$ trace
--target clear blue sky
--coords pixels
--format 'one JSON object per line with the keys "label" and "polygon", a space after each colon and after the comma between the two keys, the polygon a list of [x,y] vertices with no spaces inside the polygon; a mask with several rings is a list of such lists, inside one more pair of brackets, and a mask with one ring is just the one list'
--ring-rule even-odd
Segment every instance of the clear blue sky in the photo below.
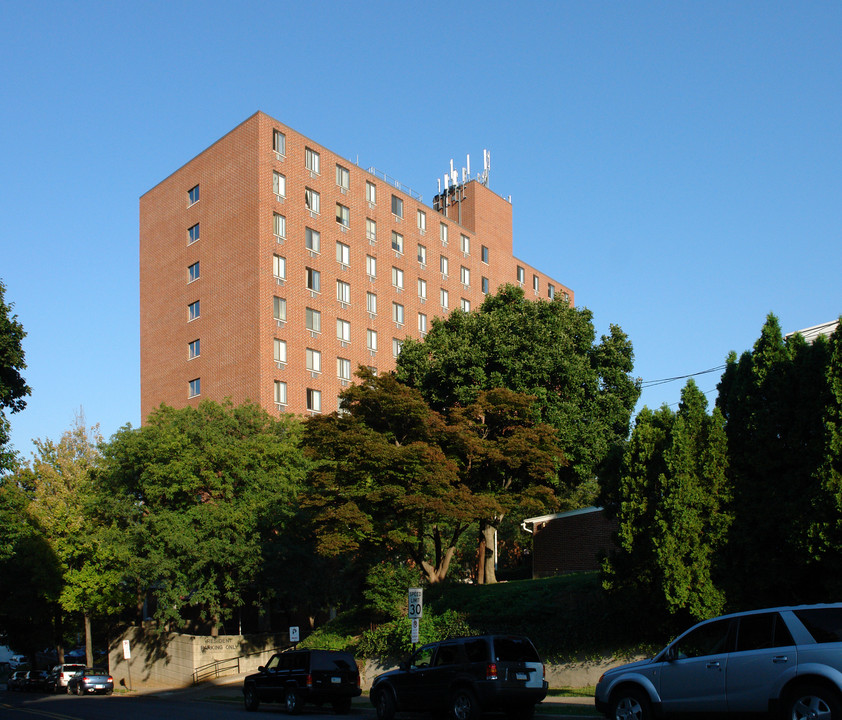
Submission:
{"label": "clear blue sky", "polygon": [[[490,188],[514,202],[515,254],[575,289],[577,304],[592,309],[599,333],[615,322],[629,334],[636,350],[635,374],[648,381],[698,372],[721,365],[729,351],[750,349],[768,312],[777,313],[786,332],[836,319],[842,308],[842,3],[836,2],[346,2],[0,2],[0,170],[0,275],[26,331],[27,379],[33,390],[26,411],[12,416],[14,445],[28,457],[33,437],[58,439],[80,410],[108,436],[125,424],[139,425],[138,197],[259,108],[363,167],[375,166],[431,199],[452,157],[459,168],[470,152],[473,172],[480,169],[482,148],[492,151]],[[640,403],[653,407],[677,401],[684,381],[647,388]],[[698,377],[702,391],[714,390],[718,373]]]}

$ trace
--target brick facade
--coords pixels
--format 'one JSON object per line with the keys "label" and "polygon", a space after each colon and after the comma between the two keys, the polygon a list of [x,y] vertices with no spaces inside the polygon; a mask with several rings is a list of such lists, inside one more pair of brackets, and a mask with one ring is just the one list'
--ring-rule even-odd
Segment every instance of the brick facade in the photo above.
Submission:
{"label": "brick facade", "polygon": [[[307,413],[308,390],[320,392],[321,413],[336,410],[338,393],[350,382],[340,377],[340,358],[353,374],[360,364],[386,371],[394,368],[393,339],[420,338],[419,314],[424,313],[428,330],[434,317],[459,309],[464,298],[473,310],[483,302],[483,277],[492,293],[503,283],[517,283],[520,267],[527,298],[548,298],[550,286],[573,305],[573,291],[513,256],[512,205],[474,179],[461,186],[461,202],[446,204],[442,213],[259,111],[140,198],[140,279],[141,411],[143,420],[160,402],[179,408],[206,398],[239,402],[250,399],[273,411]],[[318,252],[304,246],[308,228],[321,236]],[[307,309],[320,313],[320,330],[306,329]],[[305,193],[319,193],[319,213],[312,212],[305,204]],[[286,318],[279,322],[274,318],[275,296],[285,301]],[[286,383],[286,404],[275,403],[275,381]],[[318,173],[304,167],[307,150],[318,154]],[[275,362],[275,340],[285,342],[286,362]],[[308,271],[319,273],[319,291],[307,289]],[[284,176],[285,194],[275,194],[274,173]],[[281,154],[272,149],[276,133],[282,133],[285,145]],[[377,332],[377,351],[368,348],[368,329]],[[338,319],[350,324],[347,341],[339,335]],[[338,281],[348,284],[348,302],[338,297]],[[285,265],[284,278],[275,277],[276,255]],[[367,293],[376,294],[376,313],[369,313]],[[402,237],[402,252],[392,249],[393,232]],[[283,237],[276,236],[276,214],[284,219]],[[368,274],[367,255],[376,260],[376,277]],[[307,369],[307,358],[320,357],[319,369]],[[402,204],[402,216],[393,213],[392,196]],[[190,398],[191,381],[200,380],[199,393]],[[426,281],[426,298],[419,297],[419,279]],[[440,290],[448,291],[447,310],[440,303]],[[376,188],[375,202],[369,202],[367,185]],[[419,262],[419,244],[426,249],[426,263]],[[369,237],[370,220],[376,224],[376,238]],[[441,272],[441,257],[447,259],[447,276]],[[443,243],[441,226],[446,227],[447,243]],[[395,312],[402,312],[403,323],[396,322]],[[337,165],[348,171],[338,178]],[[198,201],[189,193],[198,187]],[[421,212],[427,228],[418,223]]]}
{"label": "brick facade", "polygon": [[613,536],[617,529],[617,520],[608,518],[602,508],[588,508],[565,513],[529,519],[524,522],[533,525],[533,577],[543,577],[574,572],[594,571],[599,569],[600,558],[608,554],[614,546]]}

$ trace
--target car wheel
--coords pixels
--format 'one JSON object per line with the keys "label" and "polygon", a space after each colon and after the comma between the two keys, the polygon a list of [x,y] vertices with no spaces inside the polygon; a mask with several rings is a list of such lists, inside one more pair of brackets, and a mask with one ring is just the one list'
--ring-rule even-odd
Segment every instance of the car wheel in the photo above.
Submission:
{"label": "car wheel", "polygon": [[288,714],[298,714],[301,710],[301,703],[300,696],[296,688],[287,688],[285,694],[285,709]]}
{"label": "car wheel", "polygon": [[260,703],[259,698],[254,685],[249,684],[244,687],[244,703],[246,711],[256,711],[259,707]]}
{"label": "car wheel", "polygon": [[351,707],[351,697],[347,698],[343,698],[332,702],[332,706],[335,713],[340,714],[349,714]]}
{"label": "car wheel", "polygon": [[610,720],[652,720],[652,715],[649,700],[644,692],[636,688],[620,689],[612,698],[609,716]]}
{"label": "car wheel", "polygon": [[788,695],[784,707],[784,719],[789,720],[842,720],[842,704],[837,694],[831,690],[820,685],[804,685]]}
{"label": "car wheel", "polygon": [[395,714],[396,708],[395,700],[392,694],[389,690],[384,688],[378,691],[375,695],[374,702],[376,713],[378,720],[393,720]]}
{"label": "car wheel", "polygon": [[455,720],[476,720],[479,715],[479,705],[476,697],[470,689],[464,688],[460,688],[455,691],[451,697],[450,710],[451,717]]}

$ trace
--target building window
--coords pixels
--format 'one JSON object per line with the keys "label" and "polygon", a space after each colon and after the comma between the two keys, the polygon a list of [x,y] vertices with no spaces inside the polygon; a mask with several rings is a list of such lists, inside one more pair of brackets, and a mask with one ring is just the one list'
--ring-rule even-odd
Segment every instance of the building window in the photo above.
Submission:
{"label": "building window", "polygon": [[418,328],[419,332],[423,334],[427,332],[427,318],[426,314],[422,313],[418,313]]}
{"label": "building window", "polygon": [[188,359],[192,359],[198,357],[200,354],[200,340],[196,339],[188,344]]}
{"label": "building window", "polygon": [[449,265],[448,258],[444,256],[440,256],[440,271],[445,280],[448,276]]}
{"label": "building window", "polygon": [[403,236],[395,231],[392,231],[392,249],[399,253],[403,254]]}
{"label": "building window", "polygon": [[279,239],[284,239],[286,236],[286,226],[285,217],[277,213],[274,213],[273,222],[273,227],[274,235]]}
{"label": "building window", "polygon": [[533,291],[537,294],[539,291],[539,278],[537,275],[533,274]]}
{"label": "building window", "polygon": [[350,222],[350,212],[349,208],[338,203],[337,202],[336,209],[336,219],[337,223],[346,228],[349,228]]}
{"label": "building window", "polygon": [[366,271],[367,275],[371,278],[376,278],[376,257],[367,254],[366,259]]}
{"label": "building window", "polygon": [[470,254],[470,239],[467,235],[462,234],[460,238],[460,248],[463,254]]}
{"label": "building window", "polygon": [[320,158],[319,153],[309,148],[305,148],[305,166],[311,173],[318,174],[320,173]]}
{"label": "building window", "polygon": [[440,225],[440,238],[442,246],[448,246],[448,226],[442,222]]}
{"label": "building window", "polygon": [[321,312],[310,308],[305,308],[305,323],[308,331],[320,333],[321,331]]}
{"label": "building window", "polygon": [[460,306],[462,311],[467,312],[465,313],[470,312],[471,309],[471,305],[469,300],[461,297],[461,301]]}
{"label": "building window", "polygon": [[351,377],[351,364],[349,359],[341,358],[337,358],[337,375],[339,379],[343,380],[350,381]]}
{"label": "building window", "polygon": [[284,280],[286,277],[286,261],[284,257],[276,255],[273,255],[273,276],[278,280]]}
{"label": "building window", "polygon": [[403,270],[392,266],[392,282],[393,286],[397,288],[402,290],[404,287],[404,275]]}
{"label": "building window", "polygon": [[285,156],[286,152],[285,136],[282,132],[278,130],[273,130],[273,151],[280,155]]}
{"label": "building window", "polygon": [[489,260],[489,248],[483,245],[481,247],[481,258],[482,262],[488,264]]}
{"label": "building window", "polygon": [[394,302],[393,303],[393,321],[398,324],[403,325],[404,323],[404,305]]}
{"label": "building window", "polygon": [[427,285],[426,280],[419,278],[418,281],[418,296],[422,299],[426,299],[427,295]]}
{"label": "building window", "polygon": [[319,413],[321,412],[321,391],[307,388],[306,393],[306,406],[308,411]]}
{"label": "building window", "polygon": [[316,214],[320,214],[320,194],[317,192],[309,188],[305,188],[305,205],[310,212]]}
{"label": "building window", "polygon": [[305,247],[310,251],[316,253],[320,253],[320,234],[319,232],[308,227],[305,227]]}
{"label": "building window", "polygon": [[418,228],[422,234],[426,231],[426,215],[425,211],[419,209],[417,212],[417,222]]}
{"label": "building window", "polygon": [[306,268],[306,288],[314,292],[320,292],[320,272],[311,268]]}
{"label": "building window", "polygon": [[377,351],[377,331],[368,328],[367,333],[367,347],[371,352]]}
{"label": "building window", "polygon": [[555,299],[555,288],[553,284],[548,284],[548,297],[551,301]]}
{"label": "building window", "polygon": [[287,405],[287,386],[286,382],[280,381],[274,381],[274,395],[275,403],[281,405]]}
{"label": "building window", "polygon": [[376,188],[375,184],[369,181],[366,181],[366,200],[372,205],[376,204]]}
{"label": "building window", "polygon": [[196,301],[188,305],[188,321],[194,320],[200,317],[200,301]]}
{"label": "building window", "polygon": [[198,396],[201,392],[201,384],[200,377],[189,381],[188,393],[188,397],[191,398]]}
{"label": "building window", "polygon": [[274,338],[274,361],[278,363],[287,364],[287,344],[285,340]]}
{"label": "building window", "polygon": [[470,286],[470,271],[467,267],[461,266],[460,269],[460,277],[462,284],[466,286]]}
{"label": "building window", "polygon": [[393,338],[393,355],[396,359],[401,352],[403,341],[397,338]]}
{"label": "building window", "polygon": [[196,185],[188,191],[188,205],[192,205],[199,201],[200,193],[200,186]]}
{"label": "building window", "polygon": [[348,266],[350,263],[350,246],[344,243],[336,241],[336,261],[342,265]]}
{"label": "building window", "polygon": [[341,280],[337,280],[337,300],[342,303],[350,303],[350,284]]}
{"label": "building window", "polygon": [[275,195],[282,198],[286,196],[286,180],[285,176],[273,170],[273,191]]}
{"label": "building window", "polygon": [[343,190],[347,192],[350,186],[350,174],[348,169],[338,165],[336,167],[336,184]]}
{"label": "building window", "polygon": [[340,341],[345,342],[350,342],[350,333],[351,327],[350,322],[342,319],[337,319],[337,337]]}
{"label": "building window", "polygon": [[402,219],[404,217],[403,200],[399,197],[392,194],[391,202],[391,206],[392,214],[398,218]]}
{"label": "building window", "polygon": [[199,222],[188,229],[188,244],[192,244],[200,239],[200,227]]}
{"label": "building window", "polygon": [[286,322],[287,318],[287,308],[285,299],[275,296],[273,299],[273,317],[278,322]]}
{"label": "building window", "polygon": [[448,310],[449,306],[449,294],[447,290],[442,288],[440,291],[440,302],[441,306],[444,310]]}
{"label": "building window", "polygon": [[200,278],[200,262],[192,263],[188,268],[188,284]]}
{"label": "building window", "polygon": [[376,294],[371,292],[366,292],[366,300],[367,312],[371,314],[376,315],[377,311],[377,298]]}
{"label": "building window", "polygon": [[310,348],[306,348],[306,369],[311,372],[321,373],[321,352]]}
{"label": "building window", "polygon": [[371,242],[376,242],[376,222],[368,218],[366,220],[366,235],[367,239]]}
{"label": "building window", "polygon": [[484,294],[488,294],[489,292],[489,279],[485,277],[482,277],[481,282],[482,293]]}
{"label": "building window", "polygon": [[523,267],[517,266],[516,275],[518,283],[523,284],[525,280],[525,271]]}
{"label": "building window", "polygon": [[427,257],[426,246],[419,244],[418,249],[417,258],[419,263],[424,266],[426,265]]}

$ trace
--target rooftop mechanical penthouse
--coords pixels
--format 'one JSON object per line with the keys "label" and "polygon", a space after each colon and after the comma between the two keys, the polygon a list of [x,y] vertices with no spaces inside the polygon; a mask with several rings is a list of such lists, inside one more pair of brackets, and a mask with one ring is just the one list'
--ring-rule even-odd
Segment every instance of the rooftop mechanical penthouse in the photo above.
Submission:
{"label": "rooftop mechanical penthouse", "polygon": [[140,197],[140,322],[142,419],[161,402],[179,408],[203,399],[254,401],[273,412],[314,413],[336,411],[339,393],[350,384],[359,364],[383,371],[393,370],[403,339],[424,337],[434,317],[477,308],[486,294],[509,282],[522,285],[528,298],[561,298],[572,305],[574,291],[513,256],[512,204],[487,188],[488,166],[476,178],[451,172],[429,206],[422,197],[372,168],[365,170],[259,111]]}

